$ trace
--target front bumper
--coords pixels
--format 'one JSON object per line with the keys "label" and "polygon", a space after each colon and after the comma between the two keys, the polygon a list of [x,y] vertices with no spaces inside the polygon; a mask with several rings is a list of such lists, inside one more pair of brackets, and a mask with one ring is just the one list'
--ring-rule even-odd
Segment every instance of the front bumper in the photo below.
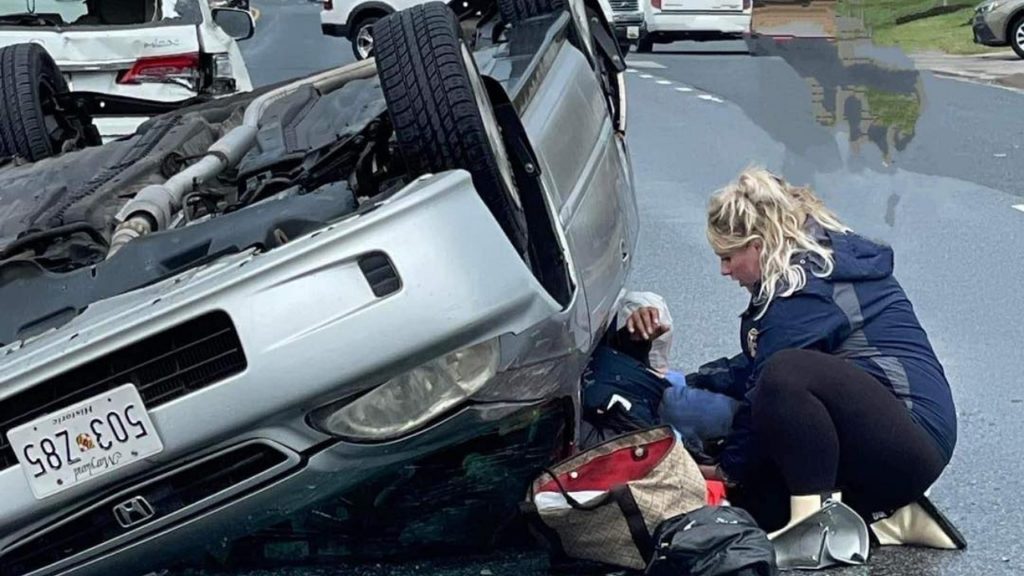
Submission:
{"label": "front bumper", "polygon": [[327,23],[321,23],[322,34],[324,35],[338,37],[343,37],[347,38],[349,30],[347,24]]}
{"label": "front bumper", "polygon": [[[194,565],[206,558],[264,560],[277,542],[306,543],[297,559],[316,562],[315,550],[334,555],[343,546],[362,557],[384,554],[399,541],[421,545],[486,544],[486,537],[513,513],[533,476],[543,467],[566,455],[572,432],[572,401],[553,400],[549,402],[485,404],[469,406],[434,426],[409,437],[385,444],[363,445],[339,441],[325,442],[292,459],[292,468],[259,485],[229,497],[104,554],[66,566],[58,573],[82,576],[137,573],[164,568]],[[460,510],[468,500],[487,507],[483,519],[491,530],[482,525],[466,527]],[[4,565],[5,573],[30,574],[17,565]]]}
{"label": "front bumper", "polygon": [[736,35],[749,34],[751,29],[751,13],[729,13],[715,14],[686,12],[652,11],[646,15],[645,21],[647,32],[664,40],[683,39],[700,36],[717,34],[726,35]]}
{"label": "front bumper", "polygon": [[1002,34],[997,34],[997,30],[1003,29],[998,27],[994,28],[989,22],[985,14],[980,13],[976,13],[974,18],[972,27],[974,43],[989,46],[1004,46],[1008,44]]}
{"label": "front bumper", "polygon": [[[75,510],[133,486],[139,479],[207,450],[245,439],[268,438],[301,455],[328,438],[302,423],[303,416],[315,408],[357,394],[448,351],[493,338],[522,334],[558,314],[560,308],[536,281],[484,205],[467,172],[457,171],[421,178],[380,205],[264,253],[239,253],[121,296],[94,303],[69,323],[32,339],[0,348],[0,402],[5,402],[60,375],[213,311],[229,315],[248,361],[245,371],[148,410],[164,444],[164,452],[37,502],[19,465],[0,470],[0,556],[69,517]],[[387,255],[400,282],[398,290],[378,297],[359,263],[366,253]],[[551,395],[527,397],[521,388],[501,400],[527,400]],[[91,552],[69,562],[80,563],[97,555]],[[149,538],[144,527],[132,538]]]}
{"label": "front bumper", "polygon": [[618,13],[614,14],[614,18],[613,27],[616,39],[620,41],[634,41],[640,39],[644,32],[644,16],[642,12],[636,13]]}

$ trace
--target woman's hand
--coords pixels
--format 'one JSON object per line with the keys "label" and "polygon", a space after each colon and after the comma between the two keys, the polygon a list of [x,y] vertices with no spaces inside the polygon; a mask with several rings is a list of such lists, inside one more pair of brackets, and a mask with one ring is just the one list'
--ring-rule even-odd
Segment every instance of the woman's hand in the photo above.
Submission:
{"label": "woman's hand", "polygon": [[661,324],[658,309],[654,307],[640,307],[628,317],[626,324],[631,339],[635,340],[652,341],[664,334],[670,329],[666,326]]}

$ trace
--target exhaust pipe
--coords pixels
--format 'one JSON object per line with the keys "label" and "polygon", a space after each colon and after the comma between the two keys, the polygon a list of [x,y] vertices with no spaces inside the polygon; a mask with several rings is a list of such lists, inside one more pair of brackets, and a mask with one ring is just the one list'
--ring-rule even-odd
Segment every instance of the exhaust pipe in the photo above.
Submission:
{"label": "exhaust pipe", "polygon": [[168,228],[174,216],[181,208],[186,195],[240,161],[252,148],[256,141],[262,117],[271,105],[311,84],[320,95],[326,95],[354,80],[370,78],[376,73],[375,61],[371,58],[356,64],[328,71],[291,83],[268,92],[254,99],[245,110],[242,122],[210,146],[206,154],[198,161],[173,176],[164,183],[146,186],[120,210],[116,217],[118,224],[112,236],[107,260],[132,240]]}

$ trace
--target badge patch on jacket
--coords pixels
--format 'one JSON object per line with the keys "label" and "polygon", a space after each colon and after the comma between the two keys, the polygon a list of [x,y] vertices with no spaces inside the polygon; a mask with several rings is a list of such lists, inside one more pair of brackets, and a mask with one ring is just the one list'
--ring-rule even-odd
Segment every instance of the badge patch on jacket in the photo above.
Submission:
{"label": "badge patch on jacket", "polygon": [[757,350],[757,339],[759,335],[759,331],[755,328],[751,328],[747,334],[747,345],[748,353],[752,358],[756,356]]}

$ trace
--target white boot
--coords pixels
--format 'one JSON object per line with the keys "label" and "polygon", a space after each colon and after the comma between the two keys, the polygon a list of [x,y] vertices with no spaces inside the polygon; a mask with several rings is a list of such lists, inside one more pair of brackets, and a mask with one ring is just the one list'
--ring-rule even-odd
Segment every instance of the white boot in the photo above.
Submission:
{"label": "white boot", "polygon": [[962,549],[966,547],[966,541],[956,528],[923,496],[921,499],[899,509],[887,518],[872,523],[870,527],[881,545],[911,545],[950,550]]}
{"label": "white boot", "polygon": [[842,502],[841,493],[837,492],[827,492],[819,494],[791,496],[791,509],[790,518],[786,526],[779,530],[768,534],[769,540],[773,540],[804,520],[819,511],[827,502],[832,501]]}

